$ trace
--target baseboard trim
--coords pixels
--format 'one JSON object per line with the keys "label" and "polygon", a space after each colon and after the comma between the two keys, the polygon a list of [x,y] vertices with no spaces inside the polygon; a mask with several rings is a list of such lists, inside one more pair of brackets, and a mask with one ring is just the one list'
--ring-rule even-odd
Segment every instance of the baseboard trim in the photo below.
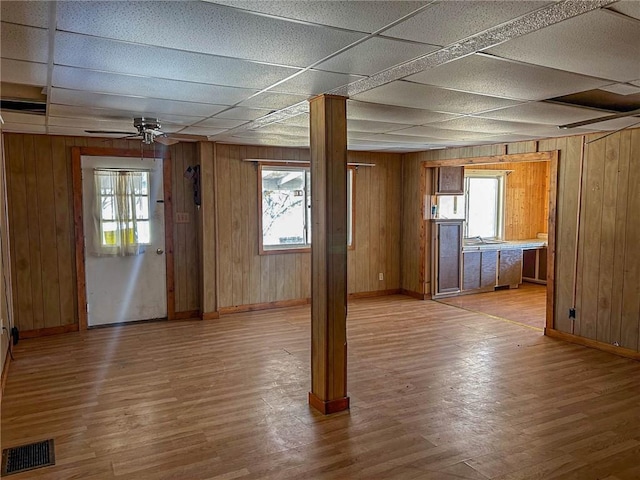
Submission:
{"label": "baseboard trim", "polygon": [[212,312],[204,312],[199,315],[199,317],[203,320],[212,320],[219,319],[221,314],[219,311],[214,311]]}
{"label": "baseboard trim", "polygon": [[285,300],[269,302],[241,305],[224,307],[220,307],[219,310],[220,315],[262,310],[281,308],[288,307],[305,305],[311,302],[311,298],[301,299]]}
{"label": "baseboard trim", "polygon": [[640,361],[640,352],[622,347],[618,347],[609,344],[567,333],[554,329],[546,328],[544,334],[549,337],[565,341],[571,343],[603,351],[635,360]]}
{"label": "baseboard trim", "polygon": [[361,292],[357,292],[348,294],[348,299],[368,298],[373,297],[393,295],[401,293],[401,289],[389,289],[387,290],[382,290]]}
{"label": "baseboard trim", "polygon": [[79,326],[77,323],[68,325],[29,330],[19,331],[19,339],[27,339],[60,334],[64,333],[75,332],[79,330]]}
{"label": "baseboard trim", "polygon": [[172,320],[184,320],[197,319],[201,319],[201,314],[199,310],[193,310],[189,311],[175,312],[174,316]]}
{"label": "baseboard trim", "polygon": [[0,382],[0,404],[2,399],[4,392],[6,382],[8,377],[9,367],[11,361],[11,357],[8,350],[6,351],[4,365],[2,369],[1,377]]}
{"label": "baseboard trim", "polygon": [[408,296],[415,298],[419,300],[427,300],[431,299],[431,294],[424,294],[404,289],[400,289],[399,293]]}
{"label": "baseboard trim", "polygon": [[330,400],[323,400],[318,397],[313,393],[309,391],[308,399],[310,406],[317,410],[324,415],[327,415],[339,412],[350,409],[350,401],[349,397],[344,397],[336,399]]}

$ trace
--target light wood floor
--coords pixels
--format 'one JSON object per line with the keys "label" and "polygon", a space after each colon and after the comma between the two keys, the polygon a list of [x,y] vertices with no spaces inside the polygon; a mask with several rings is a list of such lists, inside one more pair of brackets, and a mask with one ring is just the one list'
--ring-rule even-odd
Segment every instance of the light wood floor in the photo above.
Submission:
{"label": "light wood floor", "polygon": [[439,480],[526,479],[625,480],[640,479],[640,362],[547,338],[534,330],[435,302],[396,296],[351,301],[348,320],[350,412],[324,417],[310,410],[306,402],[309,385],[309,306],[225,316],[221,320],[142,324],[21,341],[16,349],[2,403],[2,448],[51,437],[55,438],[57,465],[10,477],[16,480],[28,478],[71,479],[435,479]]}
{"label": "light wood floor", "polygon": [[523,283],[516,289],[505,289],[482,293],[446,298],[439,300],[444,303],[466,309],[471,311],[483,313],[526,325],[542,330],[545,326],[546,312],[546,286],[532,283]]}

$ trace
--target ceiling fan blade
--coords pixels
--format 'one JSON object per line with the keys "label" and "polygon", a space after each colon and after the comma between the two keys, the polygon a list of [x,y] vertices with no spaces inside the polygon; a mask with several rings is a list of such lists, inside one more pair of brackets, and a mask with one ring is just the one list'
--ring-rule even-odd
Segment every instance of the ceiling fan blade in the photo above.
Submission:
{"label": "ceiling fan blade", "polygon": [[178,139],[171,138],[163,136],[155,136],[154,141],[158,143],[167,146],[169,146],[180,142]]}
{"label": "ceiling fan blade", "polygon": [[137,132],[125,131],[100,130],[85,130],[85,133],[96,134],[105,134],[122,135],[137,136],[138,134]]}
{"label": "ceiling fan blade", "polygon": [[176,139],[180,141],[188,141],[192,142],[201,141],[208,141],[207,136],[201,135],[188,134],[176,133],[166,133],[166,138]]}
{"label": "ceiling fan blade", "polygon": [[558,126],[559,129],[569,129],[593,124],[610,120],[631,116],[640,115],[640,108],[635,110],[606,116],[583,121]]}

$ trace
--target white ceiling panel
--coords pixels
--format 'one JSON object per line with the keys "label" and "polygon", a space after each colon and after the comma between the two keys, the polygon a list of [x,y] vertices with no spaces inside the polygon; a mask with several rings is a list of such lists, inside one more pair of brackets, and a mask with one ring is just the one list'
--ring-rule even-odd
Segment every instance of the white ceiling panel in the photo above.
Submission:
{"label": "white ceiling panel", "polygon": [[460,131],[440,129],[427,126],[415,126],[409,128],[388,133],[388,135],[404,135],[415,136],[438,139],[463,140],[477,140],[489,137],[496,133],[484,132]]}
{"label": "white ceiling panel", "polygon": [[257,90],[235,88],[198,83],[184,82],[129,75],[115,74],[61,66],[54,66],[52,85],[56,87],[102,93],[109,93],[139,96],[147,96],[166,99],[223,105],[232,105],[244,99],[257,92]]}
{"label": "white ceiling panel", "polygon": [[640,2],[637,0],[622,0],[624,1],[619,1],[609,7],[612,10],[634,18],[640,20]]}
{"label": "white ceiling panel", "polygon": [[252,121],[262,117],[270,113],[271,110],[267,109],[262,109],[242,107],[234,107],[218,114],[213,118],[218,118],[235,120],[239,120]]}
{"label": "white ceiling panel", "polygon": [[53,88],[50,97],[52,103],[67,105],[83,106],[105,108],[120,110],[132,110],[140,113],[140,115],[157,116],[161,118],[165,114],[208,117],[223,110],[224,106],[187,102],[180,102],[168,100],[100,94]]}
{"label": "white ceiling panel", "polygon": [[20,124],[41,125],[45,125],[46,119],[44,115],[30,114],[18,112],[6,111],[2,111],[2,117],[5,123],[10,124]]}
{"label": "white ceiling panel", "polygon": [[221,129],[229,129],[237,127],[248,122],[245,120],[234,120],[214,117],[202,121],[202,122],[197,123],[196,127],[209,127]]}
{"label": "white ceiling panel", "polygon": [[279,123],[273,123],[255,130],[250,130],[237,135],[256,137],[262,136],[266,134],[279,134],[291,136],[309,137],[309,128],[307,127],[286,125]]}
{"label": "white ceiling panel", "polygon": [[421,7],[430,2],[426,1],[408,1],[396,0],[392,2],[372,1],[354,1],[331,2],[329,8],[326,0],[320,1],[263,0],[206,0],[216,3],[276,16],[363,32],[372,33]]}
{"label": "white ceiling panel", "polygon": [[[49,118],[56,117],[61,117],[87,119],[102,119],[116,121],[128,121],[129,125],[133,126],[133,118],[142,115],[134,110],[120,110],[101,108],[95,108],[83,106],[75,106],[51,104],[48,110]],[[164,128],[164,124],[171,124],[181,126],[189,125],[202,121],[204,117],[184,116],[167,114],[163,114],[160,118],[160,122]],[[148,116],[158,117],[158,115],[154,114]]]}
{"label": "white ceiling panel", "polygon": [[70,118],[66,117],[49,117],[48,126],[67,127],[73,127],[80,128],[83,130],[102,130],[125,131],[131,131],[134,135],[137,131],[133,126],[132,119],[110,120],[106,120],[95,118],[91,119],[74,117]]}
{"label": "white ceiling panel", "polygon": [[531,102],[528,103],[484,113],[479,116],[486,118],[518,122],[541,123],[539,124],[555,125],[571,123],[596,118],[607,115],[607,113],[589,109],[555,104],[544,102]]}
{"label": "white ceiling panel", "polygon": [[[228,129],[217,128],[211,127],[204,128],[200,127],[188,127],[184,129],[180,129],[180,133],[183,134],[207,136],[217,135],[223,133]],[[163,130],[168,133],[174,130],[164,129]]]}
{"label": "white ceiling panel", "polygon": [[188,52],[132,44],[66,33],[56,32],[55,64],[112,72],[161,78],[256,89],[262,89],[295,73],[300,69],[272,66],[258,63]]}
{"label": "white ceiling panel", "polygon": [[433,125],[434,127],[449,130],[454,130],[501,134],[508,133],[526,133],[532,129],[541,127],[540,124],[517,122],[513,122],[476,117],[463,117],[456,119],[437,123]]}
{"label": "white ceiling panel", "polygon": [[241,102],[240,106],[249,107],[263,108],[272,110],[279,109],[307,100],[308,96],[266,92]]}
{"label": "white ceiling panel", "polygon": [[517,1],[446,1],[437,3],[398,25],[384,32],[384,35],[432,44],[444,46],[482,31],[496,25],[525,14],[552,2],[549,1]]}
{"label": "white ceiling panel", "polygon": [[50,3],[42,1],[9,1],[3,0],[0,4],[0,17],[2,21],[12,23],[43,28],[49,27],[49,11]]}
{"label": "white ceiling panel", "polygon": [[410,127],[412,125],[406,125],[395,123],[389,123],[366,120],[347,119],[347,131],[354,131],[374,133],[384,133]]}
{"label": "white ceiling panel", "polygon": [[45,86],[47,83],[47,66],[46,64],[7,59],[2,58],[0,65],[0,77],[2,82],[40,86]]}
{"label": "white ceiling panel", "polygon": [[358,76],[313,70],[308,70],[276,86],[272,90],[281,92],[299,94],[310,96],[316,95],[327,92],[336,88],[358,80],[364,77]]}
{"label": "white ceiling panel", "polygon": [[425,85],[402,81],[396,81],[373,89],[361,94],[354,96],[355,100],[432,110],[448,113],[461,113],[465,114],[476,113],[517,104],[517,101],[453,91]]}
{"label": "white ceiling panel", "polygon": [[17,123],[10,123],[6,122],[5,124],[0,124],[0,131],[5,132],[31,133],[38,134],[45,134],[47,130],[44,125],[23,123],[25,124]]}
{"label": "white ceiling panel", "polygon": [[0,50],[2,58],[7,59],[22,60],[41,63],[48,63],[48,31],[43,29],[11,24],[2,22],[0,30]]}
{"label": "white ceiling panel", "polygon": [[355,139],[365,141],[383,141],[391,144],[395,143],[397,146],[398,142],[405,144],[425,145],[437,142],[442,142],[446,141],[445,139],[426,136],[427,135],[410,135],[388,134],[379,134],[359,132],[351,132],[347,134],[349,139]]}
{"label": "white ceiling panel", "polygon": [[523,36],[514,39],[486,51],[498,56],[592,76],[624,82],[638,79],[640,75],[640,22],[605,11],[600,10],[587,13]]}
{"label": "white ceiling panel", "polygon": [[452,119],[457,117],[457,115],[434,112],[423,109],[400,107],[375,103],[370,103],[349,99],[347,102],[347,117],[350,119],[369,120],[385,122],[419,125]]}
{"label": "white ceiling panel", "polygon": [[438,47],[429,45],[374,37],[318,65],[318,69],[336,72],[364,75],[371,75],[409,60],[419,57],[436,50]]}
{"label": "white ceiling panel", "polygon": [[[598,131],[605,130],[609,131],[614,130],[640,125],[640,116],[631,116],[629,117],[623,117],[585,126],[580,128],[585,130]],[[574,132],[575,128],[571,130],[565,130],[565,132]]]}
{"label": "white ceiling panel", "polygon": [[297,136],[292,136],[276,134],[265,134],[261,136],[238,136],[224,137],[222,141],[230,143],[254,145],[299,147],[308,148],[309,146],[309,142],[308,138]]}
{"label": "white ceiling panel", "polygon": [[[71,2],[59,3],[58,28],[67,31],[143,44],[153,44],[169,48],[261,61],[284,65],[306,66],[362,38],[363,34],[317,26],[291,22],[252,14],[223,6],[204,2]],[[161,28],[170,18],[172,28]]]}
{"label": "white ceiling panel", "polygon": [[471,55],[420,73],[407,77],[408,80],[431,85],[456,89],[468,92],[507,98],[527,100],[541,100],[597,88],[611,83],[610,81],[593,78],[553,69],[508,61],[483,55]]}

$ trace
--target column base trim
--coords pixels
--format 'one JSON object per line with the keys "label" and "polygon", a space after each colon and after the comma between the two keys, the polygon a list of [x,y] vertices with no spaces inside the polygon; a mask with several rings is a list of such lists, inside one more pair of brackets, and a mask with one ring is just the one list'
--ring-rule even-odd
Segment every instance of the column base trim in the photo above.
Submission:
{"label": "column base trim", "polygon": [[325,401],[316,396],[313,392],[309,392],[308,399],[309,405],[323,414],[326,415],[339,412],[350,409],[350,398],[346,397],[330,400]]}

